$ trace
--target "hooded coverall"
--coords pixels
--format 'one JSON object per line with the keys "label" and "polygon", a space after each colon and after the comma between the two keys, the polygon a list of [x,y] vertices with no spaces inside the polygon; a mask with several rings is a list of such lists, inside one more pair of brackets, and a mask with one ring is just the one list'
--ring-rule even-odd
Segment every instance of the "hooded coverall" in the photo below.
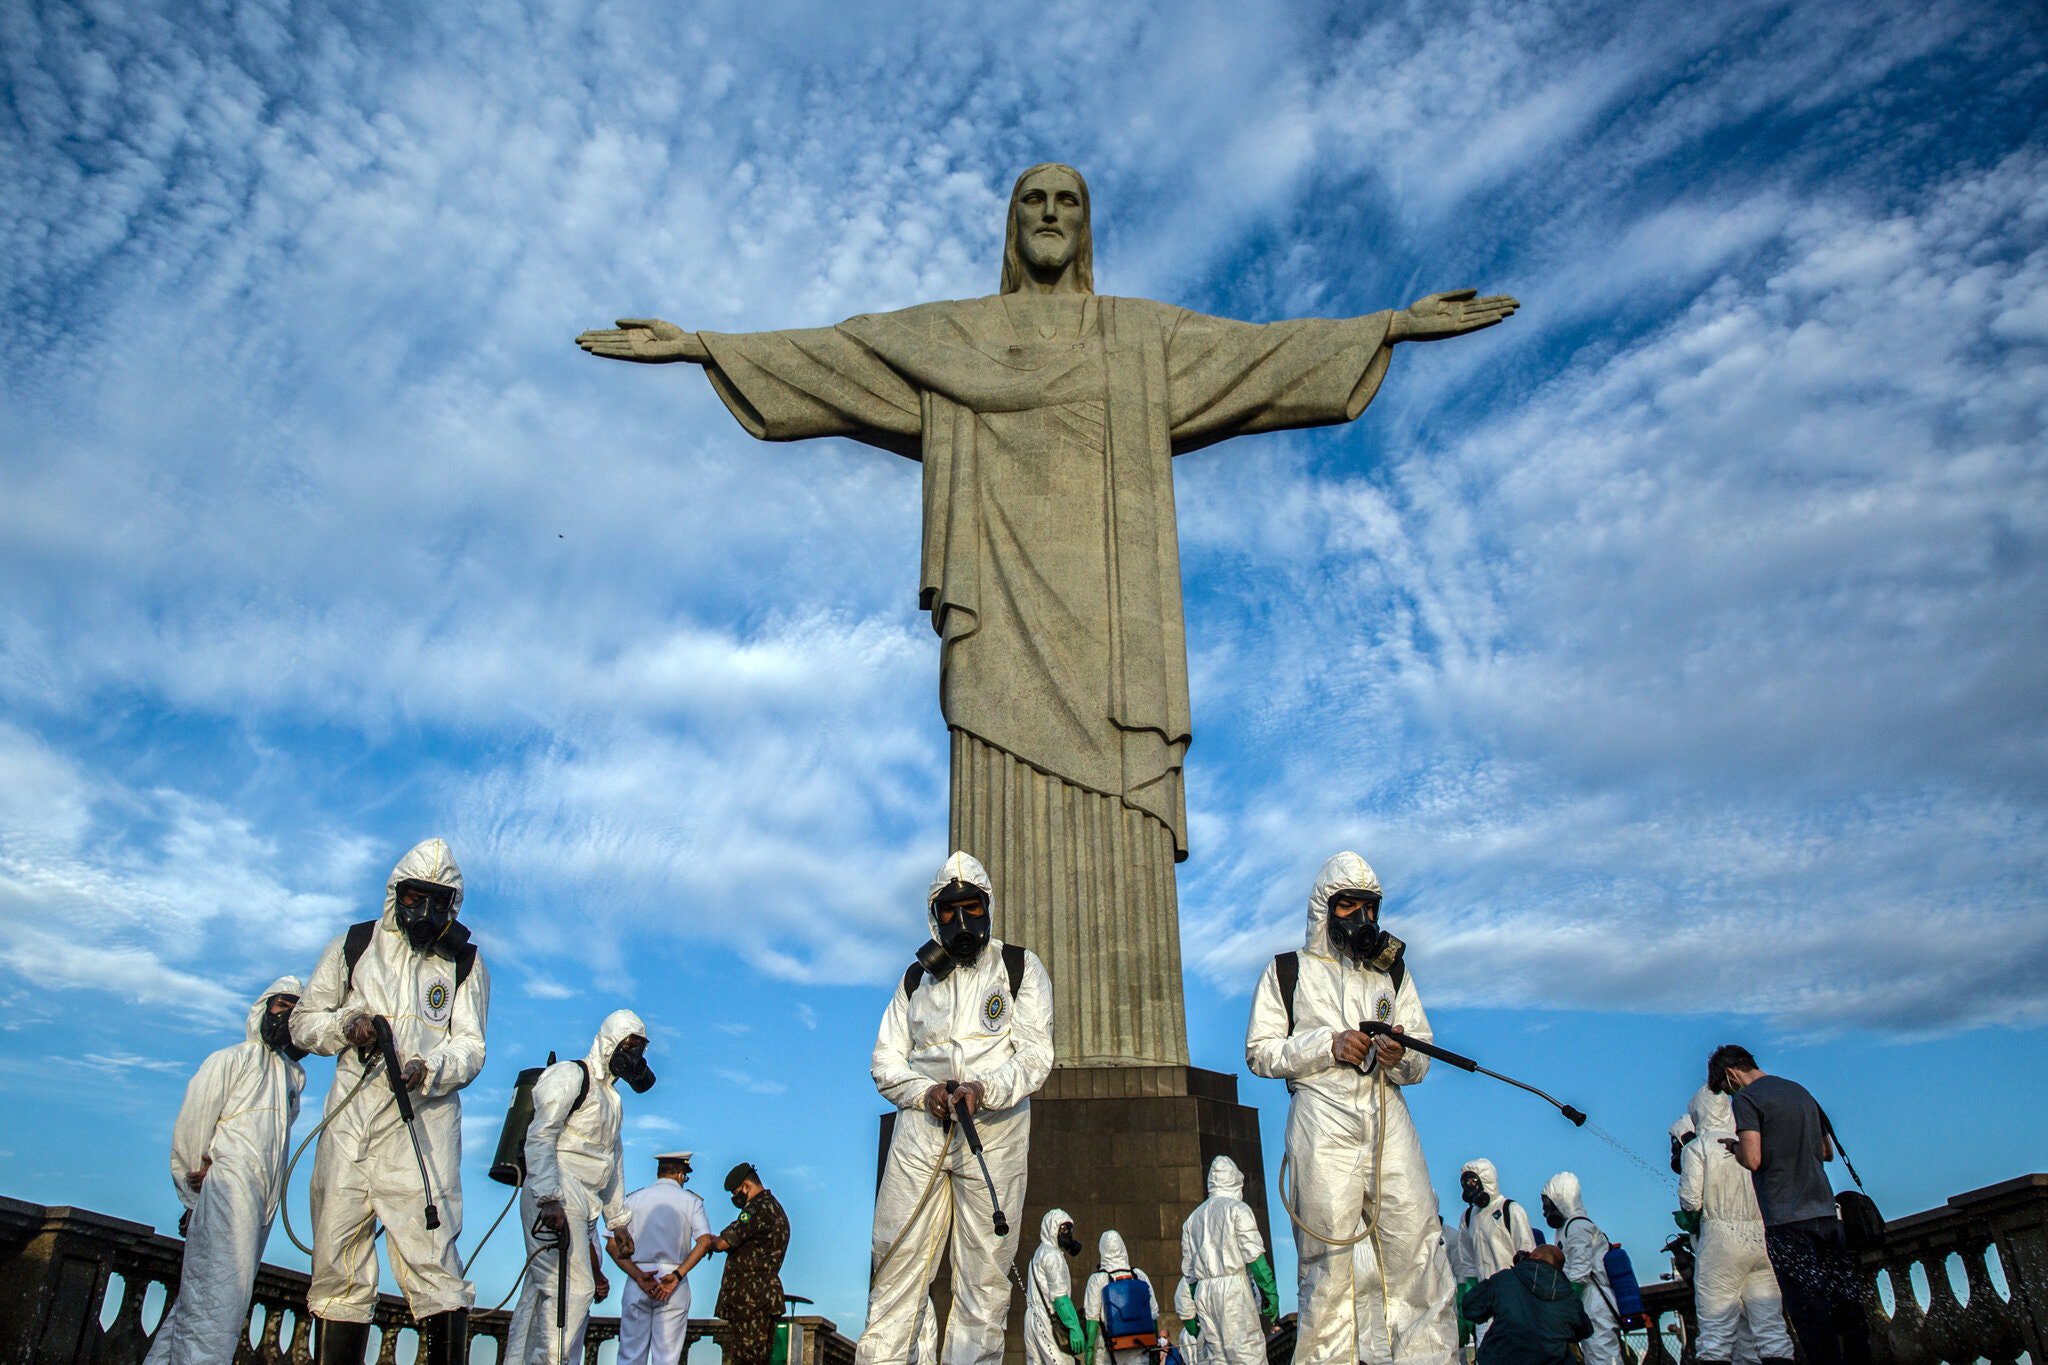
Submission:
{"label": "hooded coverall", "polygon": [[1152,1330],[1156,1332],[1158,1325],[1158,1302],[1147,1273],[1132,1266],[1126,1245],[1118,1232],[1112,1229],[1102,1232],[1098,1243],[1099,1267],[1086,1281],[1082,1311],[1089,1343],[1100,1340],[1101,1351],[1094,1353],[1096,1361],[1125,1365],[1140,1365],[1150,1359],[1146,1350],[1139,1347],[1113,1352],[1109,1347],[1104,1292],[1112,1278],[1131,1275],[1144,1284],[1152,1303]]}
{"label": "hooded coverall", "polygon": [[1205,1326],[1201,1321],[1192,1288],[1186,1278],[1177,1282],[1173,1304],[1174,1313],[1181,1321],[1181,1330],[1176,1342],[1186,1365],[1212,1365],[1218,1359],[1204,1343]]}
{"label": "hooded coverall", "polygon": [[[338,1057],[309,1193],[315,1241],[307,1306],[315,1317],[356,1324],[372,1322],[378,1290],[373,1234],[381,1222],[393,1273],[416,1319],[467,1309],[475,1301],[456,1244],[462,1228],[460,1091],[478,1076],[484,1062],[490,979],[481,953],[458,990],[452,957],[414,949],[396,918],[396,888],[402,880],[420,880],[452,888],[458,914],[462,901],[462,875],[444,841],[429,838],[402,857],[387,880],[382,916],[350,978],[341,935],[327,945],[290,1023],[293,1040],[311,1053]],[[419,1164],[385,1077],[379,1074],[343,1109],[341,1103],[364,1073],[365,1064],[345,1041],[344,1024],[359,1013],[388,1019],[400,1063],[420,1060],[425,1080],[412,1096],[418,1137],[441,1222],[437,1229],[426,1228]]]}
{"label": "hooded coverall", "polygon": [[1694,1282],[1697,1322],[1696,1358],[1703,1363],[1736,1360],[1746,1339],[1764,1360],[1792,1360],[1794,1347],[1784,1321],[1782,1296],[1766,1250],[1763,1221],[1749,1173],[1721,1143],[1736,1136],[1730,1099],[1703,1086],[1690,1101],[1689,1116],[1698,1136],[1680,1151],[1680,1207],[1702,1215],[1695,1248]]}
{"label": "hooded coverall", "polygon": [[[873,1266],[867,1321],[857,1352],[858,1365],[893,1365],[909,1356],[918,1313],[943,1245],[951,1254],[953,1296],[942,1351],[943,1365],[995,1365],[1001,1356],[1018,1232],[998,1239],[993,1232],[991,1199],[978,1164],[953,1123],[932,1118],[922,1105],[929,1086],[947,1081],[978,1082],[984,1090],[975,1121],[1003,1209],[1013,1213],[1024,1204],[1029,1145],[1029,1098],[1045,1081],[1053,1061],[1051,981],[1040,959],[1027,951],[1018,993],[1010,993],[1001,940],[993,937],[972,963],[959,965],[939,981],[922,974],[912,991],[893,990],[871,1056],[871,1073],[880,1094],[898,1109],[876,1205],[871,1246]],[[955,880],[972,883],[990,897],[990,919],[996,915],[990,879],[978,860],[957,851],[942,865],[927,894],[928,921],[937,939],[936,897]]]}
{"label": "hooded coverall", "polygon": [[[613,1052],[626,1038],[645,1035],[645,1025],[635,1012],[620,1009],[606,1016],[583,1062],[559,1062],[547,1068],[533,1086],[533,1114],[525,1144],[528,1175],[520,1196],[528,1262],[520,1298],[511,1320],[505,1360],[522,1365],[554,1365],[583,1359],[583,1338],[595,1289],[589,1250],[593,1228],[601,1215],[611,1233],[631,1229],[632,1214],[623,1194],[621,1141],[622,1106],[610,1065]],[[559,1198],[569,1222],[566,1246],[547,1249],[533,1229],[542,1201]],[[556,1329],[559,1260],[565,1250],[568,1257],[567,1334]]]}
{"label": "hooded coverall", "polygon": [[1026,1311],[1024,1325],[1024,1352],[1027,1365],[1069,1365],[1080,1353],[1072,1348],[1082,1345],[1082,1327],[1072,1296],[1072,1282],[1067,1256],[1058,1244],[1059,1227],[1074,1220],[1064,1209],[1052,1208],[1041,1217],[1040,1240],[1028,1267]]}
{"label": "hooded coverall", "polygon": [[[1264,1241],[1250,1206],[1242,1199],[1243,1176],[1230,1157],[1220,1154],[1211,1162],[1206,1179],[1208,1197],[1187,1217],[1181,1233],[1181,1273],[1185,1282],[1192,1283],[1195,1311],[1201,1323],[1204,1359],[1224,1365],[1264,1365],[1266,1358],[1263,1318],[1257,1290],[1270,1293],[1273,1287]],[[1254,1276],[1264,1275],[1263,1285],[1255,1286]]]}
{"label": "hooded coverall", "polygon": [[[210,1054],[188,1085],[172,1135],[170,1169],[175,1193],[190,1213],[178,1291],[152,1341],[146,1365],[214,1365],[231,1359],[245,1330],[254,1279],[281,1194],[290,1131],[297,1114],[305,1078],[302,1066],[263,1041],[260,1030],[272,995],[301,995],[300,979],[287,975],[258,995],[248,1014],[244,1041]],[[205,1170],[199,1190],[190,1189],[186,1175]]]}
{"label": "hooded coverall", "polygon": [[1579,1346],[1586,1365],[1621,1365],[1620,1326],[1604,1260],[1611,1244],[1599,1227],[1586,1215],[1578,1179],[1572,1172],[1559,1172],[1547,1181],[1541,1193],[1566,1220],[1558,1230],[1558,1245],[1565,1257],[1565,1277],[1582,1287],[1583,1304],[1594,1331]]}
{"label": "hooded coverall", "polygon": [[[1463,1279],[1476,1284],[1513,1265],[1515,1253],[1532,1251],[1536,1244],[1529,1218],[1519,1202],[1506,1199],[1500,1189],[1496,1168],[1490,1160],[1479,1158],[1466,1162],[1460,1172],[1476,1174],[1482,1190],[1489,1196],[1489,1203],[1480,1209],[1467,1204],[1460,1220],[1460,1252],[1467,1268]],[[1489,1326],[1483,1321],[1474,1325],[1474,1341],[1482,1340]]]}
{"label": "hooded coverall", "polygon": [[[1291,1033],[1275,964],[1268,964],[1255,993],[1246,1042],[1248,1067],[1257,1075],[1288,1080],[1291,1097],[1285,1149],[1294,1176],[1300,1273],[1296,1365],[1348,1365],[1352,1362],[1449,1365],[1456,1351],[1454,1288],[1440,1230],[1439,1208],[1403,1091],[1425,1077],[1430,1059],[1411,1049],[1392,1068],[1356,1068],[1336,1062],[1331,1046],[1338,1033],[1375,1018],[1425,1041],[1433,1037],[1410,973],[1396,986],[1389,975],[1335,954],[1327,932],[1328,900],[1339,888],[1378,893],[1378,879],[1362,858],[1347,851],[1325,863],[1310,894],[1304,947],[1299,956]],[[1360,1244],[1370,1247],[1371,1258],[1353,1255]]]}

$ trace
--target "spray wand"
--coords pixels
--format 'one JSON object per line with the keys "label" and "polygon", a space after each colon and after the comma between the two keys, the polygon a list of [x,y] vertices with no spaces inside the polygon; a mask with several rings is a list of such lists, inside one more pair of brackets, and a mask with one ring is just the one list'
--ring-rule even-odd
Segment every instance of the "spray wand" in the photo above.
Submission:
{"label": "spray wand", "polygon": [[1588,1116],[1582,1111],[1563,1103],[1535,1086],[1484,1067],[1472,1059],[1439,1046],[1397,1031],[1388,1024],[1377,1021],[1366,1021],[1359,1024],[1359,1031],[1370,1037],[1391,1037],[1404,1046],[1468,1072],[1476,1072],[1536,1095],[1558,1109],[1569,1120],[1577,1126],[1584,1126]]}
{"label": "spray wand", "polygon": [[961,1103],[956,1081],[948,1081],[946,1085],[948,1102],[953,1118],[957,1121],[972,1153],[978,1161],[989,1192],[993,1211],[993,1229],[999,1238],[1007,1236],[1009,1231],[1008,1221],[1000,1205],[998,1193],[985,1158],[983,1147],[970,1113]]}

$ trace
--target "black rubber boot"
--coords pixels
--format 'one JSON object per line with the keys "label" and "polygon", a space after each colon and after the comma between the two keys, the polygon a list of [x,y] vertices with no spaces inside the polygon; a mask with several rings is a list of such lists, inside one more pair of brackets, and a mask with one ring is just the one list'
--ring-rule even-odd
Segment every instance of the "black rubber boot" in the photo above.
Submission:
{"label": "black rubber boot", "polygon": [[431,1316],[423,1321],[424,1337],[423,1349],[419,1357],[421,1365],[466,1365],[468,1357],[468,1309],[458,1309]]}
{"label": "black rubber boot", "polygon": [[364,1365],[371,1324],[324,1319],[315,1317],[315,1365]]}

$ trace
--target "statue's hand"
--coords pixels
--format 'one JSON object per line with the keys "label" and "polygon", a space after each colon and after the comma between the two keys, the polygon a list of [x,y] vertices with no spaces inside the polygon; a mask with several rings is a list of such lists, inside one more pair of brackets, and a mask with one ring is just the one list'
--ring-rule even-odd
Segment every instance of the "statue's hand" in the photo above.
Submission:
{"label": "statue's hand", "polygon": [[1511,316],[1519,307],[1518,300],[1506,295],[1475,298],[1476,290],[1468,288],[1429,295],[1393,316],[1388,335],[1388,341],[1441,339],[1493,326]]}
{"label": "statue's hand", "polygon": [[643,363],[668,363],[680,361],[703,363],[709,360],[709,353],[695,333],[686,331],[659,319],[627,319],[618,319],[616,329],[600,329],[583,332],[576,339],[578,345],[587,352],[601,357]]}

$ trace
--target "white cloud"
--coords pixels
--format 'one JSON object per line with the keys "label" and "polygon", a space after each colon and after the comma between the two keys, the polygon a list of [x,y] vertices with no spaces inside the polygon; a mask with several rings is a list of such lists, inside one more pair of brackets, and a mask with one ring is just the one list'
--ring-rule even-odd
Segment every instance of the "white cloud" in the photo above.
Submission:
{"label": "white cloud", "polygon": [[788,1088],[784,1083],[727,1068],[717,1068],[715,1074],[735,1086],[750,1093],[762,1095],[779,1095],[787,1092]]}

